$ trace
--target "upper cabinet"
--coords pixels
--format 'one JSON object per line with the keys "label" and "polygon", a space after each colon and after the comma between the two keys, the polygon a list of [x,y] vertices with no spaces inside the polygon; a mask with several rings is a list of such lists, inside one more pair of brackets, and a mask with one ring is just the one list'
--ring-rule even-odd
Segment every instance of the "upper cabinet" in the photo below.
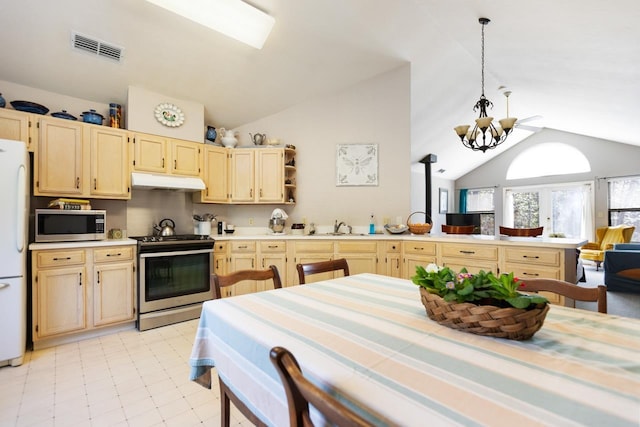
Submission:
{"label": "upper cabinet", "polygon": [[203,144],[189,141],[167,138],[159,136],[139,133],[135,133],[133,137],[134,142],[133,167],[134,171],[163,174],[171,174],[187,176],[200,176],[200,157]]}
{"label": "upper cabinet", "polygon": [[57,197],[62,196],[119,199],[129,199],[131,195],[130,190],[130,175],[128,157],[128,131],[68,120],[45,117],[40,117],[37,124],[38,128],[37,148],[34,154],[34,195]]}
{"label": "upper cabinet", "polygon": [[34,151],[35,139],[36,133],[35,129],[36,115],[19,111],[4,108],[0,108],[0,138],[5,139],[24,141],[27,146],[28,151]]}
{"label": "upper cabinet", "polygon": [[296,178],[295,159],[295,150],[287,148],[243,148],[235,149],[212,146],[206,146],[203,162],[204,166],[203,178],[207,188],[196,197],[196,201],[203,203],[258,204],[272,204],[295,203]]}

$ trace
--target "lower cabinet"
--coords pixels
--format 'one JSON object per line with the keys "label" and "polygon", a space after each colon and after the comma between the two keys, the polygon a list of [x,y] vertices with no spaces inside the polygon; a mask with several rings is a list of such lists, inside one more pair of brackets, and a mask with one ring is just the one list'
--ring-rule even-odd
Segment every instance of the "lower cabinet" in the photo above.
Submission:
{"label": "lower cabinet", "polygon": [[403,277],[409,279],[415,275],[416,267],[419,265],[424,267],[429,264],[437,262],[437,248],[435,242],[417,241],[404,241],[402,245],[403,269]]}
{"label": "lower cabinet", "polygon": [[[244,241],[230,241],[230,260],[228,273],[243,270],[257,269],[256,241],[242,240]],[[223,297],[252,293],[257,291],[257,281],[243,281],[227,288],[226,293],[223,293]]]}
{"label": "lower cabinet", "polygon": [[[278,271],[282,285],[286,287],[287,281],[287,266],[286,243],[284,240],[270,240],[268,241],[262,241],[259,243],[258,260],[258,269],[267,269],[271,265],[275,265]],[[271,281],[261,281],[257,283],[257,291],[272,289]]]}
{"label": "lower cabinet", "polygon": [[62,250],[37,250],[32,252],[33,322],[33,334],[34,348],[42,340],[67,336],[100,328],[134,321],[135,313],[135,281],[134,277],[135,265],[134,246],[112,246],[107,248],[70,249]]}
{"label": "lower cabinet", "polygon": [[[288,243],[287,251],[290,255],[288,259],[292,261],[288,264],[288,269],[289,285],[299,284],[299,280],[296,265],[300,264],[317,262],[331,260],[334,256],[334,241],[330,240],[320,240],[312,241],[313,237],[306,240],[298,240]],[[311,276],[309,280],[305,280],[306,283],[330,279],[334,277],[334,273],[322,273]]]}
{"label": "lower cabinet", "polygon": [[378,244],[378,274],[394,277],[402,277],[402,256],[401,247],[402,249],[401,241],[380,241]]}
{"label": "lower cabinet", "polygon": [[335,242],[334,255],[334,259],[345,258],[349,266],[349,273],[352,275],[363,273],[374,273],[377,271],[378,259],[377,249],[378,245],[378,241],[356,240],[339,240]]}
{"label": "lower cabinet", "polygon": [[441,244],[440,249],[440,265],[449,267],[455,271],[459,271],[465,267],[469,273],[476,273],[482,270],[487,271],[491,271],[496,274],[500,272],[498,268],[498,246],[488,245],[452,243],[450,244]]}

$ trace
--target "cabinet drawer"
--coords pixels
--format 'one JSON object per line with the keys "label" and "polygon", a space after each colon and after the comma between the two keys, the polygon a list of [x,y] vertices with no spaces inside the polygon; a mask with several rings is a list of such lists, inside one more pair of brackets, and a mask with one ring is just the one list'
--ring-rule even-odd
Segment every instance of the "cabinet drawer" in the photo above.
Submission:
{"label": "cabinet drawer", "polygon": [[228,246],[228,242],[224,241],[220,242],[216,242],[214,246],[214,253],[223,253],[227,251]]}
{"label": "cabinet drawer", "polygon": [[94,249],[94,262],[108,262],[112,261],[133,260],[133,247],[122,247],[118,247],[99,249]]}
{"label": "cabinet drawer", "polygon": [[560,252],[557,250],[548,250],[536,248],[507,248],[505,251],[505,261],[512,263],[522,263],[552,266],[560,266]]}
{"label": "cabinet drawer", "polygon": [[442,244],[442,257],[459,257],[467,259],[475,259],[498,260],[498,249],[496,246],[480,245],[449,244],[448,244]]}
{"label": "cabinet drawer", "polygon": [[404,252],[408,254],[431,255],[436,255],[436,244],[432,242],[419,242],[407,241],[403,243],[404,247]]}
{"label": "cabinet drawer", "polygon": [[254,241],[232,241],[231,244],[231,251],[234,252],[255,252],[256,250],[256,242]]}
{"label": "cabinet drawer", "polygon": [[303,241],[299,241],[295,243],[295,253],[333,253],[334,249],[334,245],[333,241],[327,241],[317,242],[319,241],[311,242]]}
{"label": "cabinet drawer", "polygon": [[464,267],[468,273],[476,274],[481,270],[487,272],[492,272],[495,274],[499,274],[498,263],[480,259],[465,259],[458,257],[452,257],[450,258],[442,258],[441,261],[442,266],[446,266],[457,272],[461,271]]}
{"label": "cabinet drawer", "polygon": [[337,241],[336,244],[336,252],[340,254],[345,253],[377,253],[377,242],[373,241]]}
{"label": "cabinet drawer", "polygon": [[44,268],[64,266],[70,265],[85,264],[85,250],[66,250],[64,251],[56,251],[36,252],[36,265],[40,268]]}
{"label": "cabinet drawer", "polygon": [[383,242],[386,254],[387,253],[400,253],[401,251],[401,244],[398,240],[394,242]]}
{"label": "cabinet drawer", "polygon": [[560,269],[556,268],[542,267],[533,265],[529,266],[524,266],[521,264],[512,264],[508,263],[504,265],[505,273],[513,272],[515,276],[524,281],[528,278],[540,278],[561,279],[560,273]]}
{"label": "cabinet drawer", "polygon": [[286,248],[286,245],[284,241],[262,241],[264,242],[260,242],[260,249],[261,253],[262,253],[285,252]]}

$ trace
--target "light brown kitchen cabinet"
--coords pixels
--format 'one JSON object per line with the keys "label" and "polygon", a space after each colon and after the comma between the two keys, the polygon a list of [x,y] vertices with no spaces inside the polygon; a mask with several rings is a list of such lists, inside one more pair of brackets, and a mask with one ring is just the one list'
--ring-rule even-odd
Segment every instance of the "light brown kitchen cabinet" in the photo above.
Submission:
{"label": "light brown kitchen cabinet", "polygon": [[[293,261],[288,263],[288,285],[299,284],[299,280],[296,265],[299,263],[303,264],[330,260],[334,258],[334,240],[329,240],[313,241],[310,239],[306,240],[298,240],[291,242],[287,245],[288,259]],[[304,281],[307,283],[334,278],[334,272],[312,275],[309,279]]]}
{"label": "light brown kitchen cabinet", "polygon": [[129,246],[93,249],[94,260],[93,287],[93,326],[102,326],[126,321],[133,320],[135,315],[134,304],[134,270],[133,247]]}
{"label": "light brown kitchen cabinet", "polygon": [[33,336],[34,348],[72,341],[80,336],[89,336],[99,330],[114,326],[120,327],[127,323],[133,324],[135,320],[135,245],[129,245],[61,250],[32,250],[33,328]]}
{"label": "light brown kitchen cabinet", "polygon": [[349,266],[349,273],[352,275],[363,273],[374,273],[377,271],[378,257],[377,249],[378,245],[377,241],[371,240],[352,240],[335,240],[334,259],[345,258]]}
{"label": "light brown kitchen cabinet", "polygon": [[87,277],[85,263],[85,250],[66,250],[64,251],[38,251],[32,253],[33,267],[32,279],[33,295],[33,342],[44,338],[84,330],[86,326],[86,307]]}
{"label": "light brown kitchen cabinet", "polygon": [[415,275],[416,266],[425,266],[432,263],[436,263],[437,259],[437,245],[435,242],[413,241],[404,241],[402,245],[403,269],[403,277],[409,279]]}
{"label": "light brown kitchen cabinet", "polygon": [[88,153],[88,145],[83,144],[85,126],[81,123],[68,120],[43,117],[39,119],[38,125],[39,129],[38,147],[35,152],[34,183],[34,196],[81,196],[85,194],[85,178],[84,174],[86,162],[85,157]]}
{"label": "light brown kitchen cabinet", "polygon": [[36,126],[36,120],[34,115],[29,113],[4,108],[0,108],[0,138],[4,139],[17,140],[25,142],[28,151],[34,151],[35,141],[37,137]]}
{"label": "light brown kitchen cabinet", "polygon": [[228,166],[230,149],[205,144],[203,148],[202,165],[202,177],[206,187],[203,191],[194,194],[194,201],[201,203],[224,203],[229,200],[228,183]]}
{"label": "light brown kitchen cabinet", "polygon": [[401,246],[401,241],[378,241],[378,260],[379,258],[378,267],[378,274],[394,277],[402,277]]}
{"label": "light brown kitchen cabinet", "polygon": [[[515,276],[524,281],[529,278],[548,278],[565,280],[575,283],[575,279],[576,267],[566,273],[563,271],[565,252],[561,250],[557,249],[518,247],[506,247],[502,249],[501,259],[503,262],[502,270],[505,272],[513,272]],[[564,298],[558,294],[546,292],[541,292],[551,303],[564,305]]]}
{"label": "light brown kitchen cabinet", "polygon": [[224,275],[228,274],[229,252],[228,253],[229,246],[228,242],[224,241],[216,241],[214,247],[214,252],[213,256],[214,262],[214,273],[220,275]]}
{"label": "light brown kitchen cabinet", "polygon": [[[229,272],[233,272],[241,270],[257,269],[256,241],[230,241],[230,257]],[[257,282],[248,280],[238,283],[228,288],[227,295],[222,296],[228,296],[239,295],[256,292],[257,290]]]}
{"label": "light brown kitchen cabinet", "polygon": [[285,202],[284,185],[284,151],[281,149],[258,149],[256,152],[256,184],[257,192],[255,201],[258,203],[281,203]]}
{"label": "light brown kitchen cabinet", "polygon": [[90,183],[89,196],[96,197],[118,199],[131,199],[130,184],[128,132],[103,126],[91,126],[90,131]]}
{"label": "light brown kitchen cabinet", "polygon": [[498,266],[498,247],[493,245],[487,245],[460,243],[442,243],[440,246],[440,265],[449,267],[455,271],[459,271],[465,267],[469,273],[476,273],[482,270],[496,274],[500,273]]}
{"label": "light brown kitchen cabinet", "polygon": [[255,163],[255,154],[254,150],[248,149],[237,149],[230,153],[229,162],[229,173],[230,177],[229,182],[230,186],[229,195],[231,202],[236,203],[255,203],[255,178],[256,174]]}
{"label": "light brown kitchen cabinet", "polygon": [[200,176],[200,161],[201,149],[203,144],[195,142],[166,138],[159,136],[140,133],[136,133],[133,137],[134,143],[133,167],[134,171],[161,174],[171,174],[187,176]]}
{"label": "light brown kitchen cabinet", "polygon": [[[284,240],[259,241],[258,262],[258,269],[267,269],[271,265],[275,265],[278,271],[282,285],[285,286],[287,282],[287,267],[286,244]],[[266,282],[260,280],[257,284],[257,290],[260,291],[272,289],[272,285],[271,281]]]}

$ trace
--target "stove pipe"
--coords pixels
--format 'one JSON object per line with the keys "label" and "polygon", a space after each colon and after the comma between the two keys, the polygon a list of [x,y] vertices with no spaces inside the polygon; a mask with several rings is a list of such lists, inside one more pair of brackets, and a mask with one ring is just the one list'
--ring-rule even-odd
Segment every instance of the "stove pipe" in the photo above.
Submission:
{"label": "stove pipe", "polygon": [[431,163],[437,163],[437,156],[434,154],[429,154],[419,161],[425,165],[425,199],[426,203],[425,207],[425,211],[428,216],[427,221],[429,217],[433,222],[432,209],[432,193],[431,170]]}

